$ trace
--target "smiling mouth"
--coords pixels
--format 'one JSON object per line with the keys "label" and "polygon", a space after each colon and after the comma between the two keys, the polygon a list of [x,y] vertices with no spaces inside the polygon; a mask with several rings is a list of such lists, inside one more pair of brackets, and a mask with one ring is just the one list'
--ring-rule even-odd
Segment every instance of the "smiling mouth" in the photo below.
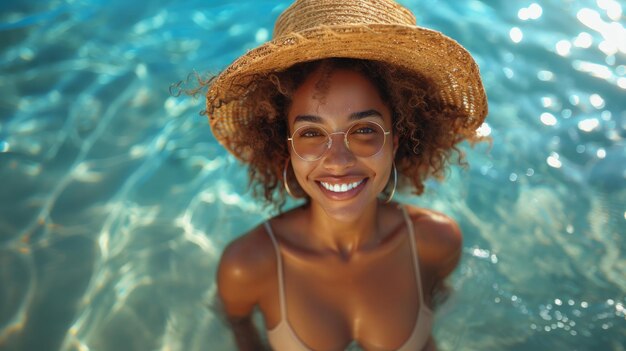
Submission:
{"label": "smiling mouth", "polygon": [[349,191],[357,187],[362,184],[365,180],[366,179],[362,179],[362,180],[355,182],[349,183],[335,184],[324,182],[319,182],[325,189],[335,193],[344,193]]}

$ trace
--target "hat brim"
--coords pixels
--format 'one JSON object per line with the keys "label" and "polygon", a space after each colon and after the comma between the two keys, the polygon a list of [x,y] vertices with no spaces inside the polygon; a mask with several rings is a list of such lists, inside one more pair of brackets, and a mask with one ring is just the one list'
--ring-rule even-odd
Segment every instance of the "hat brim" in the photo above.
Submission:
{"label": "hat brim", "polygon": [[[219,142],[232,152],[229,140],[249,119],[245,91],[254,76],[284,70],[297,63],[333,57],[364,59],[386,62],[420,74],[436,85],[439,100],[461,111],[465,118],[464,124],[470,128],[478,128],[487,114],[487,100],[481,80],[478,66],[470,54],[457,42],[437,31],[415,26],[379,24],[336,26],[322,26],[276,38],[250,51],[239,58],[223,71],[212,83],[207,94],[207,111],[213,133]],[[234,155],[244,160],[244,155]]]}

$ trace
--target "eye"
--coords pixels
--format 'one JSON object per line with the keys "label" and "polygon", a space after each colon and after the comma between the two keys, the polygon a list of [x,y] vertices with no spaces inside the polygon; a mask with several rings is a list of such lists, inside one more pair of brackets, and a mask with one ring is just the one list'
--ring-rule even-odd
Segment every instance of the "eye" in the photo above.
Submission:
{"label": "eye", "polygon": [[381,132],[381,128],[377,125],[372,123],[366,123],[368,122],[364,123],[359,123],[355,125],[351,128],[351,134],[362,135],[376,134],[380,132]]}
{"label": "eye", "polygon": [[372,127],[366,126],[362,127],[360,127],[355,129],[354,132],[356,134],[367,134],[374,133],[375,131]]}
{"label": "eye", "polygon": [[324,136],[324,133],[320,130],[316,128],[305,128],[298,133],[298,136],[302,138],[313,138],[320,137]]}

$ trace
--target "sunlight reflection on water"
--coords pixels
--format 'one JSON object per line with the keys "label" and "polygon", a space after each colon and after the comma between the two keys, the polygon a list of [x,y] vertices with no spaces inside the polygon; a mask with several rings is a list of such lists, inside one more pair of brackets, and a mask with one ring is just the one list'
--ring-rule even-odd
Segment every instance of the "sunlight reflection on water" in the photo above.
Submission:
{"label": "sunlight reflection on water", "polygon": [[[213,303],[215,266],[221,251],[232,238],[262,221],[270,213],[246,192],[246,169],[225,153],[211,135],[205,117],[197,115],[204,103],[202,98],[169,96],[167,87],[194,72],[215,73],[245,51],[270,38],[274,20],[287,2],[154,2],[136,5],[120,1],[7,2],[0,13],[0,73],[0,174],[3,180],[0,198],[0,348],[8,350],[206,350],[233,350],[233,345]],[[444,184],[430,182],[424,197],[403,196],[406,202],[443,211],[459,221],[465,236],[464,259],[451,281],[456,292],[438,313],[435,335],[443,350],[518,350],[537,349],[622,350],[620,340],[626,340],[626,258],[626,208],[626,102],[626,45],[622,2],[610,0],[517,2],[406,0],[421,24],[443,31],[458,40],[477,58],[490,101],[490,116],[477,132],[494,138],[493,149],[484,144],[468,150],[469,171],[453,168]],[[254,15],[255,22],[240,22]]]}

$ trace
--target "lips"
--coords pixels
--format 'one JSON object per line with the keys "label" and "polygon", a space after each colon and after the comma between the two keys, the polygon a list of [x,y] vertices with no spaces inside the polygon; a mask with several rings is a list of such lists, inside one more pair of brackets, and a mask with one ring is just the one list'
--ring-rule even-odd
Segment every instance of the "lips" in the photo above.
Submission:
{"label": "lips", "polygon": [[320,182],[321,185],[326,189],[333,192],[338,193],[344,193],[357,187],[362,183],[363,183],[365,179],[362,179],[362,180],[350,183],[335,184],[327,182]]}
{"label": "lips", "polygon": [[364,187],[367,182],[368,178],[359,177],[341,178],[330,177],[317,180],[316,182],[324,195],[333,200],[348,200],[358,195]]}

